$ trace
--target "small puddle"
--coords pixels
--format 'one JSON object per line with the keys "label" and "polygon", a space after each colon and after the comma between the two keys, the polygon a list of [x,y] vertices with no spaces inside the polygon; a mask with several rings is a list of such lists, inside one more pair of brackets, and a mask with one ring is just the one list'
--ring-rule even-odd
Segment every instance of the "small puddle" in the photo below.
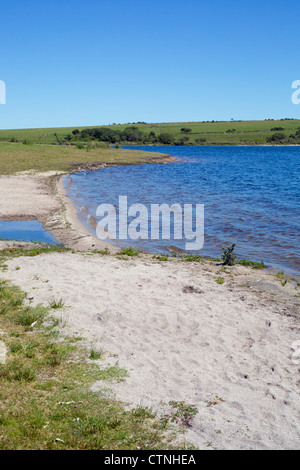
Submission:
{"label": "small puddle", "polygon": [[30,221],[0,221],[0,239],[14,240],[19,241],[48,243],[51,244],[59,244],[54,237],[47,231],[43,228],[41,223],[35,220]]}

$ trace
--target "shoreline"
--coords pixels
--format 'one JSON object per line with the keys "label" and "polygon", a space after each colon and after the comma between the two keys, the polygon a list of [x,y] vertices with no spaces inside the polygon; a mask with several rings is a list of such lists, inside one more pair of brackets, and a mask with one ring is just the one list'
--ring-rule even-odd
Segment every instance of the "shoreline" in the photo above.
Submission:
{"label": "shoreline", "polygon": [[[0,175],[0,220],[5,221],[16,221],[37,220],[42,224],[43,228],[53,235],[57,242],[68,248],[76,250],[90,250],[110,248],[113,253],[114,249],[110,244],[100,240],[85,228],[78,219],[75,208],[65,193],[63,185],[63,179],[66,173],[62,172],[51,172],[43,173],[27,172],[25,173],[7,176]],[[24,197],[27,193],[28,197]]]}
{"label": "shoreline", "polygon": [[[300,301],[299,287],[291,282],[284,282],[265,270],[256,270],[242,266],[225,267],[214,261],[189,262],[174,258],[164,261],[145,254],[134,256],[114,256],[119,249],[97,239],[79,221],[75,208],[65,192],[63,180],[66,173],[51,172],[42,174],[31,173],[6,177],[0,176],[0,218],[13,219],[20,216],[25,220],[34,217],[62,243],[72,251],[42,254],[32,257],[20,256],[5,260],[6,270],[0,276],[25,292],[32,305],[46,305],[61,298],[65,306],[63,310],[52,314],[65,319],[63,328],[67,335],[75,338],[82,337],[87,347],[104,350],[104,359],[96,363],[102,369],[120,367],[128,372],[128,377],[121,382],[109,383],[95,380],[92,391],[106,393],[125,403],[128,408],[148,407],[163,417],[169,412],[171,400],[196,407],[199,412],[191,422],[183,439],[201,449],[206,448],[209,441],[216,449],[299,449],[299,425],[296,414],[299,398],[298,364],[294,361],[295,347],[300,335],[299,313]],[[10,246],[27,244],[1,241],[0,250]],[[98,249],[104,250],[107,244],[111,255],[92,252]]]}
{"label": "shoreline", "polygon": [[[122,249],[111,242],[101,240],[80,221],[76,208],[64,187],[63,179],[70,174],[82,171],[95,171],[109,166],[121,166],[117,164],[86,165],[82,164],[75,172],[56,172],[50,171],[41,173],[33,171],[18,173],[11,175],[0,175],[0,221],[23,221],[36,220],[40,222],[45,230],[49,232],[56,240],[66,248],[80,251],[107,250],[114,255]],[[287,278],[300,280],[300,276],[288,268],[282,268]],[[264,270],[275,273],[281,269],[275,265],[267,265]],[[170,158],[162,158],[165,164],[178,161],[178,158],[170,156]],[[9,200],[9,209],[5,205],[5,199]],[[202,255],[203,259],[211,259],[211,256]],[[30,199],[23,196],[27,193],[31,195]]]}

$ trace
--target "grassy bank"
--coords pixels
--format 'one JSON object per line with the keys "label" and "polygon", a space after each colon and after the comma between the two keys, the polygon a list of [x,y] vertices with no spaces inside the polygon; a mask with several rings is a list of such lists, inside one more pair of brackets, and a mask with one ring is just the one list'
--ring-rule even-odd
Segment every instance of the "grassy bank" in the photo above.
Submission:
{"label": "grassy bank", "polygon": [[[183,139],[187,138],[186,143],[196,145],[259,145],[270,144],[269,140],[276,134],[278,138],[272,142],[277,145],[290,143],[300,144],[300,139],[296,135],[300,127],[300,120],[284,119],[280,120],[250,121],[223,121],[201,122],[171,123],[139,123],[117,124],[109,126],[93,126],[58,128],[34,129],[0,130],[0,141],[29,142],[33,143],[46,144],[58,143],[57,136],[60,141],[67,142],[66,138],[69,134],[75,142],[77,137],[72,134],[72,131],[77,130],[80,132],[88,127],[108,127],[112,130],[123,131],[130,126],[134,126],[141,132],[145,134],[153,133],[157,136],[167,133],[173,137],[175,143]],[[284,135],[278,136],[278,132]],[[187,132],[181,130],[187,130]]]}
{"label": "grassy bank", "polygon": [[106,164],[138,164],[151,162],[161,160],[164,155],[144,152],[118,149],[96,147],[89,149],[78,149],[74,146],[28,144],[4,142],[0,142],[0,174],[14,174],[12,173],[31,170],[44,171],[65,171],[67,172],[75,170],[82,165],[87,166]]}

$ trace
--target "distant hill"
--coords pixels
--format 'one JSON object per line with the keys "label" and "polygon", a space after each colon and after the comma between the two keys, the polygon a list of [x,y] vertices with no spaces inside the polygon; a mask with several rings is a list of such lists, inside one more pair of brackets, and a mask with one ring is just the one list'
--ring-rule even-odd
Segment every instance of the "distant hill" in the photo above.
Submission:
{"label": "distant hill", "polygon": [[[272,144],[277,145],[300,144],[300,120],[290,119],[282,119],[280,120],[248,121],[222,121],[171,123],[144,123],[144,122],[108,125],[59,128],[26,129],[8,130],[0,130],[0,142],[22,142],[27,141],[31,143],[46,144],[75,144],[79,142],[97,141],[105,138],[107,144],[134,145],[241,145],[257,145]],[[93,130],[102,128],[107,129],[100,133]],[[131,134],[127,129],[132,129]],[[107,135],[112,136],[107,139]]]}

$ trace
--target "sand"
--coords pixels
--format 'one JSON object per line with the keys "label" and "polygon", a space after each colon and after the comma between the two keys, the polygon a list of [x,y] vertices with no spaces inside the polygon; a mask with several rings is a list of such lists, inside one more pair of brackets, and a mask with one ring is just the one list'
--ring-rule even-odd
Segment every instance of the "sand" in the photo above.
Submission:
{"label": "sand", "polygon": [[77,218],[76,210],[65,193],[63,183],[63,178],[64,174],[61,172],[49,172],[45,173],[31,172],[25,172],[8,176],[0,175],[0,220],[37,220],[42,223],[43,227],[52,233],[58,242],[69,248],[76,250],[97,249],[104,249],[109,246],[110,251],[116,251],[112,245],[100,240],[95,237],[81,224]]}
{"label": "sand", "polygon": [[[148,406],[162,416],[170,411],[169,401],[182,401],[197,408],[198,412],[180,439],[192,443],[200,449],[300,449],[299,405],[300,363],[295,358],[295,344],[300,338],[299,309],[299,289],[292,281],[284,285],[269,272],[235,266],[220,274],[221,267],[214,262],[192,263],[175,260],[166,262],[154,260],[151,255],[141,255],[137,258],[124,260],[115,257],[88,253],[88,248],[98,242],[91,236],[85,238],[85,230],[80,225],[73,210],[63,194],[58,175],[22,175],[18,181],[27,188],[32,184],[32,194],[36,196],[37,216],[47,226],[51,218],[60,216],[59,223],[53,225],[57,235],[60,226],[62,240],[70,233],[69,245],[83,251],[42,255],[34,258],[23,257],[7,261],[8,270],[0,275],[23,289],[34,304],[41,303],[48,305],[49,301],[63,299],[65,308],[57,311],[67,333],[85,338],[87,347],[103,348],[106,360],[99,362],[99,368],[117,364],[128,371],[129,376],[124,382],[112,384],[94,383],[93,391],[107,390],[129,406]],[[22,208],[11,190],[10,211],[3,202],[4,193],[0,190],[0,218],[23,212],[35,214],[27,199]],[[10,185],[6,177],[1,177],[0,184],[4,183],[9,191]],[[218,285],[216,279],[221,275],[226,281]],[[55,182],[50,191],[49,179]]]}

